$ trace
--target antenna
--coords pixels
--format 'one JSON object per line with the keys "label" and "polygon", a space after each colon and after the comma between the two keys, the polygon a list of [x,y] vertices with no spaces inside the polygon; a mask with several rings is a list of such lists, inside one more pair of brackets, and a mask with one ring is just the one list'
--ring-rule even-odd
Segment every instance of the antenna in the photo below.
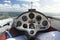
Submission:
{"label": "antenna", "polygon": [[31,10],[33,6],[33,2],[31,0]]}
{"label": "antenna", "polygon": [[36,11],[36,9],[32,9],[33,7],[33,2],[31,0],[30,4],[31,2],[31,9],[29,9],[29,13],[30,12]]}

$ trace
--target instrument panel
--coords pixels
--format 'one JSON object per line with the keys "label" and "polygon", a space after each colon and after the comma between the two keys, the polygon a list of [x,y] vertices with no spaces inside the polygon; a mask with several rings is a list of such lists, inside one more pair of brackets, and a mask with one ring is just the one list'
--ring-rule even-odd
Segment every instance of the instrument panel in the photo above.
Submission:
{"label": "instrument panel", "polygon": [[23,30],[28,32],[30,36],[31,35],[32,36],[36,34],[37,31],[40,31],[48,29],[50,27],[50,23],[45,15],[40,12],[39,12],[35,10],[31,9],[28,11],[23,13],[16,18],[14,22],[15,28],[19,30]]}

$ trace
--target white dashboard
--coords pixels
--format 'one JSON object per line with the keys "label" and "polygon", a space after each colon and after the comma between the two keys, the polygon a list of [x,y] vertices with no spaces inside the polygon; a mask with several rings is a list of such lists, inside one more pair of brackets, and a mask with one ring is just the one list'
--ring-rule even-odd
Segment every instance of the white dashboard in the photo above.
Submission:
{"label": "white dashboard", "polygon": [[37,10],[31,11],[32,10],[34,9],[30,9],[30,11],[22,13],[22,14],[17,17],[14,21],[14,25],[16,25],[14,27],[19,30],[23,30],[28,32],[28,34],[32,36],[36,34],[37,31],[40,31],[48,29],[50,27],[50,23],[48,19],[45,15],[41,13],[36,11]]}

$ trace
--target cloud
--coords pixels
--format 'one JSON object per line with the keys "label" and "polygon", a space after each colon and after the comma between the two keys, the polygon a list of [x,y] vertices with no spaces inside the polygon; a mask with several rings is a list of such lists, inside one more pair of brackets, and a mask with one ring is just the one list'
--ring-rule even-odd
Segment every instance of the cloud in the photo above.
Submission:
{"label": "cloud", "polygon": [[41,1],[39,0],[18,0],[16,1],[21,1],[32,2]]}
{"label": "cloud", "polygon": [[11,2],[10,0],[4,0],[4,2],[8,3],[12,3]]}
{"label": "cloud", "polygon": [[[20,9],[18,7],[18,4],[11,6],[13,5],[5,4],[0,4],[0,12],[4,12],[13,11],[19,11],[16,9]],[[20,7],[20,6],[19,5],[19,7]]]}
{"label": "cloud", "polygon": [[53,0],[53,1],[58,3],[59,1],[60,3],[60,0]]}
{"label": "cloud", "polygon": [[60,6],[58,5],[54,5],[50,6],[46,5],[43,9],[44,12],[53,13],[60,13]]}
{"label": "cloud", "polygon": [[[8,11],[15,11],[15,12],[18,11],[19,12],[19,11],[26,11],[31,8],[31,5],[30,4],[21,4],[21,5],[20,4],[13,4],[13,5],[6,3],[5,4],[0,4],[0,10],[2,12],[3,11],[3,12],[8,12]],[[39,6],[40,6],[38,2],[35,2],[33,3],[33,8],[38,8],[39,9]],[[5,2],[9,2],[5,0]],[[34,0],[37,1],[37,0]],[[26,1],[26,0],[25,0]],[[22,6],[21,5],[22,5]],[[36,6],[37,5],[37,6]]]}
{"label": "cloud", "polygon": [[54,13],[60,13],[60,0],[53,0],[53,1],[52,5],[46,5],[42,8],[43,10],[42,9],[43,12]]}
{"label": "cloud", "polygon": [[32,8],[38,10],[36,11],[40,11],[41,5],[39,2],[34,2]]}
{"label": "cloud", "polygon": [[20,8],[21,8],[19,4],[15,4],[11,5],[11,1],[10,0],[6,0],[4,1],[5,3],[4,4],[0,4],[0,12],[17,12],[21,11]]}
{"label": "cloud", "polygon": [[29,6],[28,8],[28,5],[24,4],[22,4],[22,7],[20,4],[16,4],[10,5],[12,4],[8,4],[4,3],[6,4],[0,4],[0,12],[22,12],[28,10]]}
{"label": "cloud", "polygon": [[[45,2],[43,2],[44,0],[17,0],[17,1],[26,1],[26,2],[30,2],[33,1],[33,4],[32,4],[33,6],[32,7],[33,9],[36,9],[37,11],[40,11],[40,12],[49,12],[49,13],[60,13],[60,0],[52,0],[52,1],[50,0],[49,2],[48,0],[45,0],[46,2],[48,2],[48,5]],[[7,4],[7,3],[4,4],[0,4],[0,11],[5,11],[6,12],[7,11],[8,12],[8,11],[18,11],[19,12],[19,11],[25,11],[31,8],[31,4],[25,4],[24,3],[20,5],[20,4],[13,4],[12,6],[11,4]],[[10,0],[7,1],[5,0],[5,2],[11,3],[11,1]],[[52,3],[52,4],[49,4],[49,3]],[[10,2],[9,1],[10,1]],[[42,2],[42,3],[41,2]],[[22,5],[22,6],[21,6]],[[43,6],[42,6],[43,5]]]}
{"label": "cloud", "polygon": [[[20,5],[20,4],[11,4],[11,0],[4,0],[5,3],[4,4],[0,4],[0,12],[22,12],[28,10],[28,8],[29,8],[27,4],[22,4]],[[22,5],[22,6],[21,6]]]}
{"label": "cloud", "polygon": [[21,8],[19,4],[14,4],[13,6],[12,4],[12,9],[16,10],[17,11],[21,9],[19,8]]}
{"label": "cloud", "polygon": [[[34,9],[38,10],[39,11],[41,6],[40,1],[41,0],[16,0],[19,1],[24,1],[29,2],[33,2],[32,7]],[[26,5],[28,4],[26,4],[22,4],[25,5],[26,8],[29,9],[31,8],[31,4]]]}

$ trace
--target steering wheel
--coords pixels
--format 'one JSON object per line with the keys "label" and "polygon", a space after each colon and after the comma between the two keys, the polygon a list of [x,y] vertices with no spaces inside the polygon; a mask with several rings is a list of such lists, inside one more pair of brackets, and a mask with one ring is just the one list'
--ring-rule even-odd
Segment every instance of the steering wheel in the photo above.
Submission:
{"label": "steering wheel", "polygon": [[24,12],[21,14],[15,19],[14,20],[13,25],[16,29],[20,30],[27,31],[30,36],[33,36],[39,31],[45,30],[49,28],[50,26],[50,22],[49,22],[47,17],[42,13],[37,11],[34,9],[29,9],[29,11],[25,12]]}

